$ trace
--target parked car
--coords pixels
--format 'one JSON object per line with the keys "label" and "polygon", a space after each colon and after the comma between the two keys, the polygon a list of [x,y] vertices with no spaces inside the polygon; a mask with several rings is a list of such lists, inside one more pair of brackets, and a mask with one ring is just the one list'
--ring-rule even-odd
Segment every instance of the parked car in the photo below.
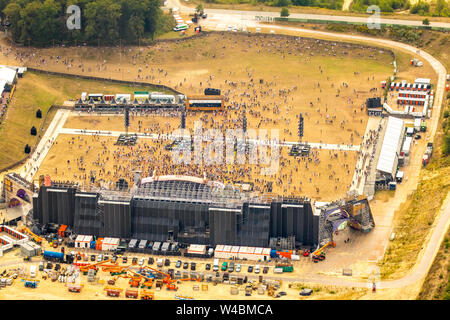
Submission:
{"label": "parked car", "polygon": [[144,258],[141,258],[139,261],[139,266],[143,266],[144,262]]}
{"label": "parked car", "polygon": [[122,263],[125,263],[123,264],[127,263],[128,260],[127,256],[123,256],[122,259]]}
{"label": "parked car", "polygon": [[236,270],[234,271],[238,272],[241,272],[241,265],[240,264],[236,264]]}
{"label": "parked car", "polygon": [[137,257],[133,257],[132,260],[132,265],[136,265],[138,262],[138,258]]}
{"label": "parked car", "polygon": [[188,265],[189,266],[188,262],[184,262],[183,265],[183,269],[188,269]]}
{"label": "parked car", "polygon": [[249,274],[250,273],[253,272],[253,266],[249,266],[248,269]]}
{"label": "parked car", "polygon": [[259,274],[260,270],[260,266],[258,265],[256,265],[254,270],[255,274]]}
{"label": "parked car", "polygon": [[191,262],[191,270],[194,271],[196,270],[196,263],[195,262]]}
{"label": "parked car", "polygon": [[43,271],[44,269],[44,262],[40,262],[39,265],[39,271]]}
{"label": "parked car", "polygon": [[209,271],[211,269],[211,265],[210,264],[206,264],[205,269],[205,270]]}
{"label": "parked car", "polygon": [[108,255],[104,255],[103,260],[104,261],[109,260],[109,256]]}
{"label": "parked car", "polygon": [[95,255],[91,255],[90,259],[93,263],[96,259],[96,256]]}
{"label": "parked car", "polygon": [[180,261],[179,259],[176,263],[175,267],[178,268],[180,268],[182,263],[181,259]]}
{"label": "parked car", "polygon": [[267,267],[266,265],[263,269],[263,273],[266,274],[268,273],[269,269],[268,265]]}
{"label": "parked car", "polygon": [[148,265],[152,265],[154,262],[154,258],[153,257],[149,257],[148,261]]}
{"label": "parked car", "polygon": [[230,262],[228,269],[228,273],[229,271],[230,273],[234,271],[234,262]]}
{"label": "parked car", "polygon": [[228,266],[228,263],[227,262],[223,262],[222,265],[221,269],[222,271],[226,271]]}
{"label": "parked car", "polygon": [[103,255],[101,254],[100,253],[97,257],[97,262],[99,262],[103,261]]}
{"label": "parked car", "polygon": [[164,265],[166,266],[170,266],[170,260],[169,259],[165,259]]}

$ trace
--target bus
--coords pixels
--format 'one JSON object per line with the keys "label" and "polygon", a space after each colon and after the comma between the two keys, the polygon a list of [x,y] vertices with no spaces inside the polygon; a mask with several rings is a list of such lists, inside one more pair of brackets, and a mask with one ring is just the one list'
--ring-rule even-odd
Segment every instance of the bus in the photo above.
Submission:
{"label": "bus", "polygon": [[219,96],[213,95],[215,96],[200,96],[188,97],[186,100],[186,110],[191,110],[212,111],[219,111],[223,110],[224,106],[224,100],[223,96]]}
{"label": "bus", "polygon": [[188,29],[188,25],[186,24],[181,24],[176,26],[172,29],[175,31],[179,31],[186,30]]}

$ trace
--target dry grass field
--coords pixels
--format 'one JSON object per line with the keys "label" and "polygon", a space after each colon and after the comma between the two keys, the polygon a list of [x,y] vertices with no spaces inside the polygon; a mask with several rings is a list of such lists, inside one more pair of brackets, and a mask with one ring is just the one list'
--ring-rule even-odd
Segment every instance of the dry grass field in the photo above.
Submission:
{"label": "dry grass field", "polygon": [[115,146],[116,137],[81,136],[62,134],[58,138],[35,176],[37,178],[42,174],[51,176],[53,180],[66,181],[78,181],[88,189],[91,170],[95,172],[98,186],[114,188],[114,183],[120,178],[124,178],[131,183],[133,179],[133,171],[140,170],[143,176],[151,176],[155,170],[158,175],[171,174],[180,174],[202,176],[205,171],[210,179],[229,183],[233,181],[250,182],[255,183],[255,189],[267,192],[266,184],[273,182],[273,193],[279,195],[309,196],[318,199],[331,200],[345,195],[349,188],[356,160],[356,152],[331,151],[327,150],[314,151],[319,161],[288,157],[288,148],[281,148],[279,169],[274,176],[264,175],[261,170],[261,165],[243,164],[225,165],[177,165],[173,163],[171,152],[164,149],[165,142],[160,142],[150,139],[140,138],[134,147]]}
{"label": "dry grass field", "polygon": [[[214,128],[223,131],[242,127],[242,115],[245,109],[250,129],[278,130],[280,141],[297,141],[298,115],[302,112],[305,118],[304,141],[323,143],[360,145],[368,119],[363,106],[366,98],[380,94],[380,81],[388,78],[393,70],[391,54],[386,50],[336,42],[327,42],[311,39],[260,35],[224,34],[214,33],[176,43],[160,43],[154,46],[142,48],[56,48],[40,50],[39,59],[32,55],[33,49],[22,48],[15,58],[27,65],[57,71],[162,83],[188,94],[202,94],[205,87],[220,88],[226,99],[226,111],[218,113],[188,113],[186,123],[191,132],[195,121],[202,121],[203,129]],[[55,179],[88,181],[91,169],[96,171],[97,179],[114,183],[121,176],[131,181],[132,170],[140,169],[144,175],[151,175],[154,169],[159,174],[190,174],[201,176],[205,170],[211,179],[228,182],[233,181],[254,182],[257,189],[267,191],[267,184],[272,182],[274,194],[303,195],[323,200],[332,200],[345,195],[349,188],[356,160],[356,152],[317,150],[309,161],[289,158],[287,148],[282,149],[279,169],[274,176],[261,176],[260,166],[226,166],[192,167],[174,165],[162,147],[147,139],[141,140],[136,148],[142,147],[142,153],[112,146],[115,139],[100,138],[91,142],[92,137],[84,137],[83,143],[93,144],[88,155],[83,145],[79,152],[67,152],[67,140],[78,137],[61,136],[36,175],[49,174]],[[179,115],[166,116],[152,114],[131,116],[130,132],[168,133],[179,127]],[[74,115],[68,119],[65,128],[123,131],[123,116],[92,116]],[[78,86],[80,92],[71,98],[77,98],[82,91],[110,94],[119,92],[112,87],[94,88]],[[112,153],[120,149],[123,155],[132,152],[131,158],[120,160],[105,159],[104,152]],[[83,172],[77,172],[75,162],[83,156]],[[150,154],[144,151],[155,147]],[[106,171],[100,176],[99,169]]]}
{"label": "dry grass field", "polygon": [[[336,42],[325,43],[311,39],[275,38],[262,35],[250,37],[238,34],[211,34],[177,43],[160,43],[152,47],[108,48],[60,48],[39,50],[39,58],[33,55],[34,49],[22,48],[11,63],[21,63],[51,70],[132,80],[141,80],[169,85],[189,95],[202,93],[206,86],[220,88],[228,97],[227,127],[234,124],[242,115],[242,107],[246,105],[249,127],[260,124],[260,128],[282,127],[280,137],[289,140],[296,140],[297,115],[302,111],[305,115],[305,139],[314,142],[325,141],[331,143],[359,144],[368,118],[360,109],[366,98],[378,93],[369,89],[379,88],[380,81],[386,79],[393,71],[391,55],[386,51],[350,47]],[[1,58],[12,60],[11,54]],[[261,78],[265,83],[259,84]]]}
{"label": "dry grass field", "polygon": [[[9,166],[25,157],[24,148],[26,144],[33,146],[37,141],[37,137],[29,135],[32,125],[39,130],[43,124],[46,115],[51,105],[62,105],[65,100],[72,99],[83,91],[88,90],[97,91],[110,90],[116,92],[132,93],[135,90],[144,90],[144,88],[115,85],[107,82],[93,81],[46,75],[30,72],[26,72],[23,78],[19,78],[12,101],[9,105],[5,119],[0,125],[0,165],[0,169]],[[54,113],[51,111],[44,126],[43,132],[50,123]],[[42,112],[43,118],[39,119],[34,115],[39,108]]]}

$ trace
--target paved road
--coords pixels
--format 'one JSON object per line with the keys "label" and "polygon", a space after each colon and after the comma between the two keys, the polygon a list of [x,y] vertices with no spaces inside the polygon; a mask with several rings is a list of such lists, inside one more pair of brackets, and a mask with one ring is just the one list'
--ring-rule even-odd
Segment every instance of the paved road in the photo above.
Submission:
{"label": "paved road", "polygon": [[[215,9],[209,8],[204,11],[209,15],[207,16],[213,15],[227,21],[232,16],[247,21],[254,20],[255,16],[272,17],[280,17],[280,11],[273,12],[265,11],[230,10],[224,9]],[[352,23],[368,23],[368,17],[345,16],[333,15],[309,14],[291,13],[288,18],[321,20],[334,21],[344,21]],[[422,26],[422,20],[406,20],[394,19],[380,18],[380,24],[388,24],[412,26]],[[179,8],[182,13],[195,13],[195,8],[188,7],[178,0],[168,0],[168,8]],[[430,26],[435,27],[450,28],[450,23],[444,22],[430,22]]]}
{"label": "paved road", "polygon": [[59,132],[63,126],[70,112],[69,110],[59,109],[54,118],[32,155],[22,169],[21,175],[29,181],[32,181],[34,176],[37,171],[32,169],[39,167],[45,158],[53,143],[50,141],[55,141],[57,136]]}

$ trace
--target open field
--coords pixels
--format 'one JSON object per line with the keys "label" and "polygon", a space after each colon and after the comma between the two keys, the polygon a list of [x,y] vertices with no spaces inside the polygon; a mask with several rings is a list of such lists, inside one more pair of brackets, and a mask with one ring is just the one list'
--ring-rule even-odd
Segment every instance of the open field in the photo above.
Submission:
{"label": "open field", "polygon": [[434,261],[429,273],[426,278],[421,291],[418,297],[419,300],[450,300],[450,288],[449,284],[450,274],[449,263],[450,257],[449,252],[449,248],[450,230],[448,230],[444,240]]}
{"label": "open field", "polygon": [[[392,74],[392,57],[386,50],[353,48],[340,43],[323,43],[310,39],[299,40],[258,36],[212,34],[178,43],[162,43],[140,50],[136,47],[124,48],[121,55],[120,48],[76,48],[68,50],[64,48],[39,50],[41,57],[47,57],[43,63],[31,55],[33,51],[23,48],[15,57],[24,64],[52,70],[160,83],[171,86],[187,94],[200,94],[206,86],[221,88],[227,97],[228,112],[223,116],[215,116],[216,124],[221,124],[220,120],[225,119],[224,128],[241,126],[242,110],[246,108],[249,127],[263,129],[282,128],[279,138],[292,141],[297,139],[298,114],[302,112],[305,116],[305,127],[304,140],[312,142],[359,144],[368,119],[362,108],[366,98],[376,95],[380,82]],[[61,57],[58,63],[54,58],[57,54]],[[68,64],[61,63],[73,56]],[[221,47],[213,44],[221,43]]]}
{"label": "open field", "polygon": [[[277,129],[281,141],[297,141],[298,115],[303,112],[305,119],[304,141],[323,143],[357,145],[361,143],[368,117],[363,107],[366,98],[379,94],[380,81],[386,79],[393,73],[392,56],[389,51],[336,42],[324,42],[311,39],[297,39],[285,37],[268,37],[264,35],[223,34],[217,33],[194,38],[178,43],[160,43],[150,47],[104,48],[55,48],[39,50],[39,59],[32,55],[35,49],[21,48],[14,53],[10,52],[1,58],[27,65],[57,71],[162,83],[188,94],[201,94],[205,87],[220,88],[226,98],[226,111],[214,114],[188,113],[187,128],[192,130],[195,121],[201,120],[204,128],[213,128],[223,131],[242,127],[242,115],[245,109],[250,129]],[[333,199],[344,196],[350,185],[357,154],[353,152],[318,151],[313,157],[310,165],[305,169],[306,163],[293,163],[299,161],[288,157],[286,148],[282,153],[281,169],[274,177],[259,177],[257,167],[248,172],[245,168],[228,168],[206,169],[212,179],[223,181],[256,181],[260,190],[265,190],[267,182],[274,182],[273,192],[277,194],[294,195],[306,195],[319,199]],[[71,117],[64,127],[71,128],[123,131],[123,117],[94,117]],[[130,131],[153,132],[169,132],[179,126],[179,118],[160,118],[150,117],[132,117]],[[180,173],[202,175],[204,168],[178,168],[167,162],[139,169],[150,175],[155,168],[162,174]],[[56,179],[61,179],[68,173],[62,166],[55,177],[54,165],[64,163],[55,155],[65,154],[66,150],[62,149],[47,157],[55,163],[46,161],[38,174],[49,174]],[[110,93],[118,93],[112,86],[85,90],[80,88],[71,98],[77,98],[82,91]],[[91,168],[84,168],[83,177],[89,178]],[[287,185],[282,182],[287,179],[293,182]],[[92,162],[97,159],[88,159],[86,163]],[[68,178],[75,179],[72,172]]]}
{"label": "open field", "polygon": [[[439,170],[427,169],[422,172],[422,177],[416,191],[408,197],[408,199],[395,214],[394,223],[395,226],[393,231],[396,235],[394,240],[390,242],[387,248],[384,259],[380,263],[381,274],[383,278],[389,279],[397,277],[413,267],[420,252],[426,245],[426,241],[428,233],[441,206],[450,189],[450,168],[446,167]],[[428,196],[432,193],[433,197]]]}
{"label": "open field", "polygon": [[251,182],[255,183],[255,189],[268,192],[266,186],[268,182],[273,182],[273,193],[279,195],[309,196],[314,198],[331,200],[345,195],[350,186],[353,171],[356,161],[356,153],[350,152],[324,150],[314,151],[314,159],[321,159],[316,161],[309,161],[289,157],[287,148],[282,148],[280,152],[280,164],[279,169],[274,176],[265,176],[261,170],[261,165],[242,164],[224,165],[177,165],[173,163],[171,152],[164,149],[166,142],[140,138],[137,145],[133,147],[113,146],[117,138],[98,136],[79,136],[63,134],[59,136],[52,148],[37,172],[35,178],[41,175],[50,175],[53,180],[66,181],[77,181],[89,187],[90,171],[94,170],[98,183],[106,187],[114,188],[114,183],[120,178],[124,178],[131,183],[133,179],[133,171],[140,170],[143,176],[152,176],[154,169],[158,175],[173,174],[178,174],[202,176],[204,171],[210,179],[230,183],[234,181]]}
{"label": "open field", "polygon": [[[99,91],[110,90],[116,92],[127,92],[131,93],[135,90],[148,90],[148,88],[138,88],[93,81],[89,80],[74,79],[41,74],[32,72],[26,72],[23,78],[19,78],[12,101],[9,105],[6,116],[0,127],[0,150],[6,150],[0,154],[0,169],[8,166],[25,157],[24,148],[26,144],[33,146],[37,141],[37,136],[30,136],[30,130],[33,125],[39,130],[43,123],[45,116],[51,105],[62,105],[65,100],[73,99],[83,91]],[[39,119],[35,117],[36,112],[39,108],[42,112],[43,118]],[[50,123],[53,115],[51,112],[46,123],[43,131],[44,133],[46,128]]]}

